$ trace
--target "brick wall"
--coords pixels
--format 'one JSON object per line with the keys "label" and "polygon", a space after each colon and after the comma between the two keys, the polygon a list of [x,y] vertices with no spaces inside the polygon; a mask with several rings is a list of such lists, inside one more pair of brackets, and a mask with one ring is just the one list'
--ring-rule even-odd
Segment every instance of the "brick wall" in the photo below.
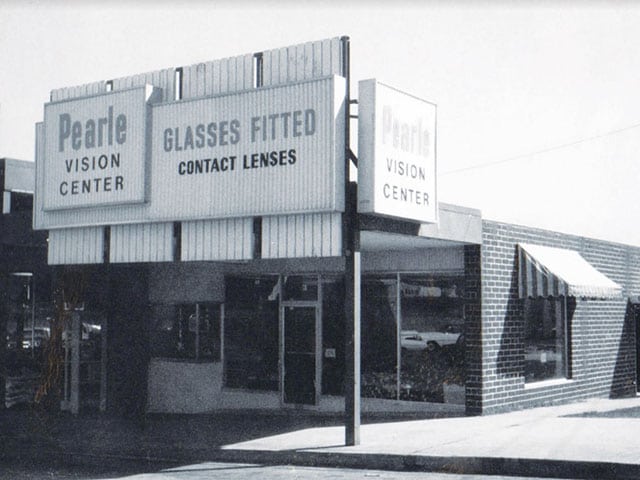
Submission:
{"label": "brick wall", "polygon": [[[483,224],[483,242],[481,250],[481,321],[478,329],[477,315],[467,315],[468,332],[467,373],[467,414],[484,414],[558,403],[564,403],[586,398],[626,396],[635,394],[636,364],[635,322],[629,298],[637,300],[640,289],[640,248],[485,220]],[[530,383],[525,389],[524,374],[524,320],[522,302],[518,297],[516,244],[520,242],[576,250],[598,270],[623,287],[623,298],[602,300],[574,298],[568,298],[571,335],[571,379],[549,385]]]}
{"label": "brick wall", "polygon": [[482,326],[481,303],[481,247],[477,245],[466,245],[464,253],[465,281],[465,329],[464,333],[465,337],[466,393],[466,410],[468,414],[482,414]]}

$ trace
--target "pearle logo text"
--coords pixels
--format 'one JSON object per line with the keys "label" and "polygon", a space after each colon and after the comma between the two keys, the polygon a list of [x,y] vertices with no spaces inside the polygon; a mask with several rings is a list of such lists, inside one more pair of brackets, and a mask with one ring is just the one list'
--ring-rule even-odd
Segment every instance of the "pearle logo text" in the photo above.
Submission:
{"label": "pearle logo text", "polygon": [[[58,114],[58,151],[63,153],[70,150],[80,156],[64,158],[64,170],[67,175],[73,175],[77,178],[68,178],[61,181],[58,185],[58,193],[61,197],[97,194],[96,193],[120,191],[125,189],[125,179],[123,175],[117,174],[120,170],[121,164],[121,153],[116,150],[127,142],[127,117],[124,113],[114,114],[114,106],[108,106],[104,116],[97,116],[82,120],[75,118],[69,113]],[[88,172],[105,172],[114,173],[109,175],[94,174],[84,175]]]}
{"label": "pearle logo text", "polygon": [[82,148],[89,149],[106,146],[121,145],[125,143],[127,139],[127,116],[121,112],[114,120],[113,106],[109,106],[106,117],[90,118],[83,123],[79,120],[74,121],[69,113],[63,113],[59,115],[59,135],[58,148],[59,152],[64,152],[69,143],[73,150],[79,150]]}

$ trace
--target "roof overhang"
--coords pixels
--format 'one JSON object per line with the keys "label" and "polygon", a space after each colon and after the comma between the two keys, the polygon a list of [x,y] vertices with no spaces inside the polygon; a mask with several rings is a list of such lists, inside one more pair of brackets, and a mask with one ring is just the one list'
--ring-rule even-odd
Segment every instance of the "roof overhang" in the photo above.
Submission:
{"label": "roof overhang", "polygon": [[371,215],[360,214],[360,245],[362,251],[391,251],[458,246],[471,244],[480,245],[482,241],[482,222],[480,210],[440,203],[438,212],[439,222],[435,224],[423,224]]}

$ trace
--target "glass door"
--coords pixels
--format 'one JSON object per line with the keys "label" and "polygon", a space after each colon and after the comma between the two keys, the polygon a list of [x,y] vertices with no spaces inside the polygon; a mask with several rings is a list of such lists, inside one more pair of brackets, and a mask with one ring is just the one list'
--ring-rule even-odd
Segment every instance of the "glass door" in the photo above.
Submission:
{"label": "glass door", "polygon": [[315,405],[317,400],[319,387],[317,369],[318,371],[318,349],[317,342],[318,314],[316,305],[286,305],[282,308],[283,342],[283,370],[282,374],[283,390],[283,401],[287,404],[300,404]]}

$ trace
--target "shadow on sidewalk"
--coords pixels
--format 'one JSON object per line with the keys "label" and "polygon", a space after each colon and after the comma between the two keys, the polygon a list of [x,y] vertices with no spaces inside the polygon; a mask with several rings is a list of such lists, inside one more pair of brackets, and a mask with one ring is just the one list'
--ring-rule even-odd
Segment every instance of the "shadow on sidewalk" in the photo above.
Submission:
{"label": "shadow on sidewalk", "polygon": [[[127,457],[141,459],[204,459],[212,457],[224,446],[305,429],[344,426],[342,415],[292,410],[282,411],[230,411],[208,414],[148,414],[139,418],[125,418],[113,415],[88,412],[75,416],[65,412],[48,412],[34,407],[23,407],[0,411],[0,440],[5,447],[3,457],[26,458],[46,452],[55,456],[72,454]],[[409,421],[458,416],[454,413],[434,412],[433,413],[375,414],[362,415],[362,424]]]}

